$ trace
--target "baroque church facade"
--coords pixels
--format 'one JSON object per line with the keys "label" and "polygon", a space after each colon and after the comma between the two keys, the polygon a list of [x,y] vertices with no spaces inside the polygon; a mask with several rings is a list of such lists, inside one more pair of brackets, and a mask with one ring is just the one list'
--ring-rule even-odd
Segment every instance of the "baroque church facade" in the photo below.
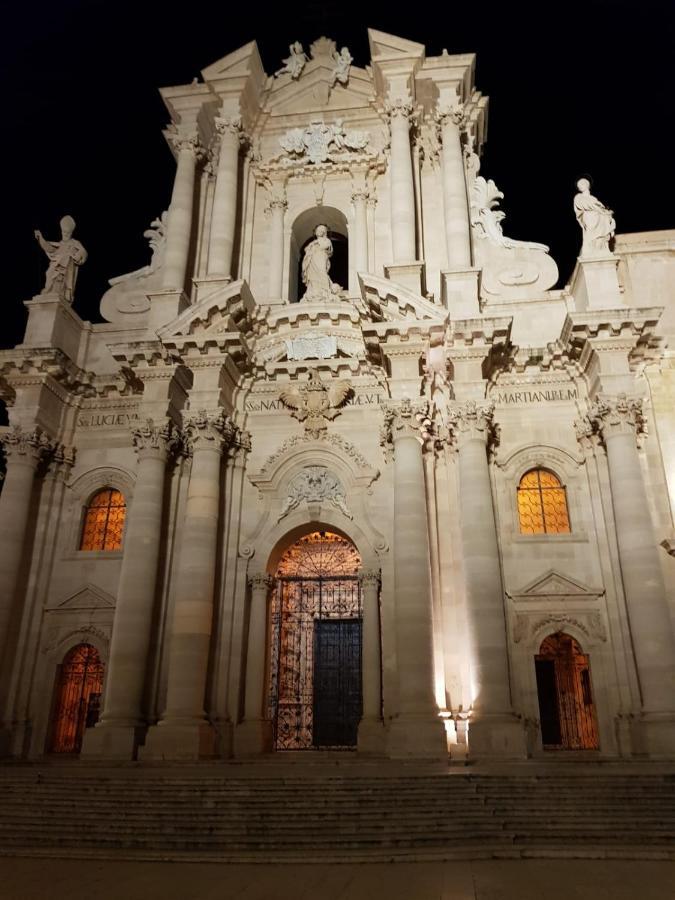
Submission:
{"label": "baroque church facade", "polygon": [[613,215],[580,180],[569,228],[581,226],[579,259],[568,285],[557,289],[558,270],[545,245],[506,237],[501,191],[480,169],[489,102],[475,87],[473,54],[429,56],[418,43],[371,30],[371,62],[363,69],[325,37],[307,49],[295,42],[275,76],[266,75],[254,42],[209,65],[193,83],[161,90],[171,120],[164,134],[177,162],[170,206],[146,231],[152,253],[147,267],[112,279],[101,303],[102,325],[77,315],[76,274],[88,255],[65,217],[60,241],[36,235],[49,260],[44,292],[25,303],[29,315],[23,343],[0,352],[0,387],[11,421],[2,434],[7,471],[0,496],[0,751],[16,759],[73,753],[90,760],[197,760],[331,749],[392,758],[673,758],[675,754],[675,540],[675,365],[668,344],[675,334],[675,231],[616,236]]}

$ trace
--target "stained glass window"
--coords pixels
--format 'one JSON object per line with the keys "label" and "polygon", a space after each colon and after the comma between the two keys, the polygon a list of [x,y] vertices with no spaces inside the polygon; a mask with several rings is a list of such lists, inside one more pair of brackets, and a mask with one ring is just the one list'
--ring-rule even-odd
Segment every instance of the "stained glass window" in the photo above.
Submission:
{"label": "stained glass window", "polygon": [[517,491],[520,532],[524,534],[567,533],[571,532],[565,488],[555,474],[545,469],[537,469],[529,470],[521,479]]}
{"label": "stained glass window", "polygon": [[126,502],[122,493],[111,488],[106,488],[97,492],[90,500],[86,508],[80,545],[80,549],[86,551],[112,551],[121,550],[126,512]]}

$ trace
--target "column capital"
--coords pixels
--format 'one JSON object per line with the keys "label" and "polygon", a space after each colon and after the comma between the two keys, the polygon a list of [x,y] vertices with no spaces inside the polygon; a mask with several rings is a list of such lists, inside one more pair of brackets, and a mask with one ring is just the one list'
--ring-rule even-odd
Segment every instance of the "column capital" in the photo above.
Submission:
{"label": "column capital", "polygon": [[185,152],[191,155],[195,160],[204,155],[204,149],[201,144],[197,132],[189,134],[173,133],[167,135],[167,140],[177,153]]}
{"label": "column capital", "polygon": [[14,425],[0,440],[3,446],[8,465],[11,461],[19,461],[36,466],[39,461],[44,458],[54,450],[55,445],[41,429],[37,426],[30,430],[22,429],[20,425]]}
{"label": "column capital", "polygon": [[641,398],[629,397],[623,392],[614,397],[599,396],[592,405],[588,414],[588,421],[593,430],[599,433],[605,443],[609,438],[619,435],[631,434],[636,437],[642,434],[646,434],[646,424],[643,412],[643,402]]}
{"label": "column capital", "polygon": [[256,573],[250,574],[247,578],[247,582],[253,591],[266,591],[273,587],[275,580],[274,578],[266,573],[262,572],[260,573]]}
{"label": "column capital", "polygon": [[180,432],[169,419],[162,424],[156,425],[152,418],[147,418],[144,424],[134,427],[131,432],[133,445],[140,459],[151,457],[165,459],[173,452],[178,449],[180,442]]}
{"label": "column capital", "polygon": [[384,421],[380,431],[380,442],[386,451],[392,451],[397,441],[406,438],[413,438],[422,443],[427,435],[429,405],[427,401],[413,401],[406,397],[399,401],[387,401],[384,407]]}
{"label": "column capital", "polygon": [[184,433],[187,446],[192,453],[198,450],[215,450],[220,453],[229,446],[234,437],[236,430],[230,418],[224,414],[222,410],[215,412],[209,412],[205,410],[200,410],[185,421],[184,428]]}
{"label": "column capital", "polygon": [[76,454],[76,449],[73,447],[69,447],[61,443],[56,443],[51,457],[49,469],[49,474],[56,480],[67,482],[75,462]]}
{"label": "column capital", "polygon": [[416,118],[416,111],[410,98],[397,97],[392,99],[387,99],[384,105],[384,111],[386,115],[392,123],[397,120],[405,120],[409,127],[413,124]]}
{"label": "column capital", "polygon": [[379,569],[377,570],[367,570],[361,571],[358,575],[358,580],[362,587],[378,587],[380,583],[381,573]]}
{"label": "column capital", "polygon": [[245,136],[242,125],[242,119],[240,115],[232,116],[219,116],[214,119],[215,131],[220,135],[226,134],[236,135],[240,140],[244,140]]}
{"label": "column capital", "polygon": [[459,447],[470,441],[479,441],[487,447],[493,444],[497,437],[497,427],[493,421],[494,409],[494,403],[478,403],[474,400],[468,400],[450,410],[449,421],[452,437]]}
{"label": "column capital", "polygon": [[468,119],[466,113],[465,107],[463,103],[457,103],[453,105],[447,104],[439,106],[435,112],[434,119],[441,128],[448,124],[453,124],[460,130],[466,127]]}

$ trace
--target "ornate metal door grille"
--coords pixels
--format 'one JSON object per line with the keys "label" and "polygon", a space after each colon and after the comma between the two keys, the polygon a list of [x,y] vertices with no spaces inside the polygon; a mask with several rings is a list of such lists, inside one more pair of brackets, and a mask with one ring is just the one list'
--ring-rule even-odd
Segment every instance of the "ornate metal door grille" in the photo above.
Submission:
{"label": "ornate metal door grille", "polygon": [[361,633],[362,611],[360,587],[357,576],[361,561],[355,546],[345,539],[329,532],[316,532],[301,538],[283,557],[278,570],[278,580],[271,607],[270,716],[274,724],[275,748],[281,750],[343,748],[355,745],[357,725],[361,715]]}
{"label": "ornate metal door grille", "polygon": [[542,738],[544,749],[571,749],[596,750],[599,746],[597,721],[591,690],[589,659],[575,639],[564,633],[557,633],[545,639],[535,660]]}
{"label": "ornate metal door grille", "polygon": [[85,728],[93,726],[98,720],[103,680],[104,668],[96,648],[88,644],[80,644],[69,651],[60,667],[56,690],[56,701],[50,751],[56,753],[80,753]]}

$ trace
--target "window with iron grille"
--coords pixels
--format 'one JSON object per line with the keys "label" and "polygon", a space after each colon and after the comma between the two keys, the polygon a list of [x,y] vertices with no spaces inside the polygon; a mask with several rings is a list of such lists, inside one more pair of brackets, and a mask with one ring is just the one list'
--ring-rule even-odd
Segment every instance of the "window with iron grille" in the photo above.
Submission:
{"label": "window with iron grille", "polygon": [[79,549],[83,551],[117,551],[122,549],[123,534],[126,515],[126,504],[124,496],[120,491],[107,487],[99,491],[91,497],[85,511]]}
{"label": "window with iron grille", "polygon": [[522,476],[517,491],[517,497],[520,533],[525,534],[552,534],[571,533],[570,521],[565,487],[554,473],[541,467],[527,472]]}

